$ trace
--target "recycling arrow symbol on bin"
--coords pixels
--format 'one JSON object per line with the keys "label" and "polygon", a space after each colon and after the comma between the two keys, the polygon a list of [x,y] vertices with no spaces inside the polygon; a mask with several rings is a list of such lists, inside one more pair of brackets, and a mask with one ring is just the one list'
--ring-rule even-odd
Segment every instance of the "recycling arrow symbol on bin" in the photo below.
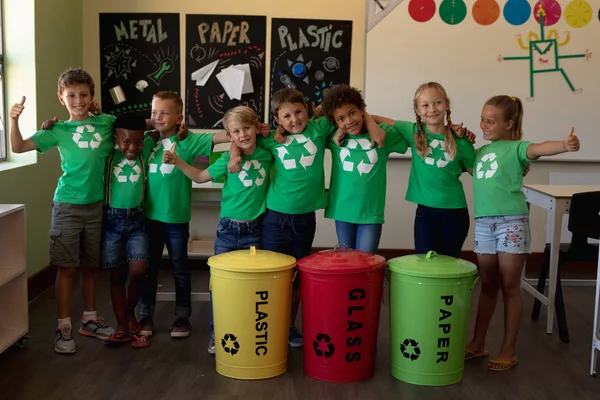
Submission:
{"label": "recycling arrow symbol on bin", "polygon": [[400,345],[400,349],[404,357],[413,361],[417,360],[420,356],[421,352],[418,346],[418,342],[413,339],[407,339]]}
{"label": "recycling arrow symbol on bin", "polygon": [[[313,348],[317,356],[322,357],[328,358],[332,357],[335,351],[335,346],[331,343],[331,339],[329,335],[321,333],[318,333],[313,343]],[[321,343],[326,344],[326,350],[321,350]]]}
{"label": "recycling arrow symbol on bin", "polygon": [[221,343],[223,348],[226,353],[230,353],[232,356],[238,353],[239,351],[240,346],[235,335],[227,332],[221,340]]}

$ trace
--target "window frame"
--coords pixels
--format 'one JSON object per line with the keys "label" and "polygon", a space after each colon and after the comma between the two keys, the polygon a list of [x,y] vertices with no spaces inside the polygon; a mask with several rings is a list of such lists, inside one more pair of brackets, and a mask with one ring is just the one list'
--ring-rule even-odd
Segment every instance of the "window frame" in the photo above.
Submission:
{"label": "window frame", "polygon": [[7,113],[6,104],[6,96],[5,61],[4,22],[3,15],[4,17],[3,1],[0,1],[0,162],[7,161],[8,157],[8,140],[6,118]]}

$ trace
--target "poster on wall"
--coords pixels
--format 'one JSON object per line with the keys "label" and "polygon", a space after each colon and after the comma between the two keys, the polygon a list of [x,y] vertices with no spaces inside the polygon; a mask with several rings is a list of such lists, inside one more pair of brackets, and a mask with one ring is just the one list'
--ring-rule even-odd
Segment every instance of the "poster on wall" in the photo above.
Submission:
{"label": "poster on wall", "polygon": [[[285,19],[273,18],[272,23],[271,60],[270,77],[271,87],[269,97],[278,90],[285,87],[297,89],[304,94],[306,102],[309,106],[309,116],[312,116],[312,105],[317,106],[321,104],[324,92],[330,87],[343,83],[349,83],[350,79],[351,48],[352,40],[352,21],[300,19]],[[274,126],[272,113],[269,114],[270,122]]]}
{"label": "poster on wall", "polygon": [[192,128],[216,129],[222,127],[222,118],[227,110],[238,105],[244,105],[253,109],[262,121],[264,115],[265,75],[266,16],[200,15],[187,14],[186,20],[186,123]]}
{"label": "poster on wall", "polygon": [[102,13],[100,17],[100,59],[102,108],[103,112],[116,115],[133,112],[142,114],[149,118],[150,114],[152,97],[156,92],[168,90],[180,93],[180,62],[179,51],[180,41],[179,14],[145,13]]}

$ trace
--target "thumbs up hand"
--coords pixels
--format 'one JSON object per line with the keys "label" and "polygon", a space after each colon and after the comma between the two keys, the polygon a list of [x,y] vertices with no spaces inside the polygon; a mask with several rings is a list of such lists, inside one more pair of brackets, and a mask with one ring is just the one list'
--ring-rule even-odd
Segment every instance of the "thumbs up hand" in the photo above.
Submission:
{"label": "thumbs up hand", "polygon": [[563,143],[564,143],[564,145],[565,151],[570,152],[574,152],[579,150],[580,146],[580,145],[578,137],[574,135],[574,128],[572,127],[569,132]]}
{"label": "thumbs up hand", "polygon": [[15,103],[11,108],[10,113],[10,118],[14,120],[18,120],[19,116],[20,116],[24,109],[24,104],[26,100],[26,96],[22,96],[22,98],[20,102],[19,103]]}
{"label": "thumbs up hand", "polygon": [[165,150],[164,149],[162,162],[165,163],[170,164],[174,164],[176,165],[180,160],[176,151],[176,147],[177,143],[173,143],[173,145],[170,150]]}

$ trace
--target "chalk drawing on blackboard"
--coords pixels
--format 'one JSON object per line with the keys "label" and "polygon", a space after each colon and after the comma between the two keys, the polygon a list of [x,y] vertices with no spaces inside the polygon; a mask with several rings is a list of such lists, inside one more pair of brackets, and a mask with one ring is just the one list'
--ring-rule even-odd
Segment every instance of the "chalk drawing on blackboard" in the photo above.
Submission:
{"label": "chalk drawing on blackboard", "polygon": [[105,65],[108,70],[108,77],[112,76],[113,74],[118,78],[122,77],[127,79],[132,70],[132,67],[136,67],[137,60],[133,60],[133,58],[130,54],[132,48],[126,49],[122,46],[116,45],[113,50],[108,52],[105,56],[106,63]]}
{"label": "chalk drawing on blackboard", "polygon": [[570,89],[574,94],[578,94],[582,92],[583,88],[575,88],[564,70],[559,64],[560,59],[579,58],[590,59],[592,55],[588,48],[581,54],[559,55],[558,49],[568,43],[570,39],[570,35],[568,31],[562,43],[558,41],[559,37],[556,29],[551,29],[545,37],[544,30],[544,19],[546,14],[542,2],[539,2],[536,12],[536,15],[540,25],[540,33],[539,37],[535,32],[529,32],[527,44],[524,44],[520,34],[517,37],[517,41],[521,49],[529,52],[529,56],[519,56],[505,57],[501,55],[497,57],[498,62],[516,60],[528,60],[530,69],[530,97],[526,97],[528,101],[534,101],[534,74],[543,73],[560,72],[565,80]]}

